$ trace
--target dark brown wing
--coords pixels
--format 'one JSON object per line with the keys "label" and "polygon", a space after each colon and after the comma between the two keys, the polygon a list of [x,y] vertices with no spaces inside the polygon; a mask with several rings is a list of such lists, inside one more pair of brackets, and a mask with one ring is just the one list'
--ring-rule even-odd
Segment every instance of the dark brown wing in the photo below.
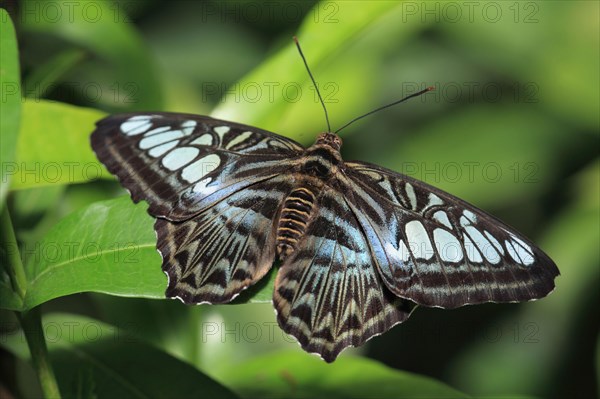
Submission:
{"label": "dark brown wing", "polygon": [[554,278],[560,274],[552,260],[529,240],[492,216],[457,198],[415,179],[373,165],[348,161],[345,175],[341,179],[350,206],[366,236],[381,276],[387,287],[397,295],[422,305],[449,308],[484,302],[513,302],[542,298],[554,289]]}
{"label": "dark brown wing", "polygon": [[98,122],[97,127],[91,137],[92,146],[97,156],[110,172],[116,175],[123,186],[129,190],[134,201],[146,200],[149,204],[149,212],[154,216],[176,221],[185,220],[229,195],[246,187],[281,174],[289,168],[285,161],[298,155],[303,151],[303,147],[291,140],[257,128],[219,120],[204,116],[174,113],[161,113],[141,114],[137,113],[110,116]]}

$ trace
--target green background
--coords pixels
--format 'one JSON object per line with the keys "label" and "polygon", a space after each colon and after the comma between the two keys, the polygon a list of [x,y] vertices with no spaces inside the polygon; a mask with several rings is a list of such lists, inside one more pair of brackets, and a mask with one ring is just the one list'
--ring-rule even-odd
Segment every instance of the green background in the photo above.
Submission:
{"label": "green background", "polygon": [[[11,288],[7,254],[16,248],[4,245],[0,281],[2,336],[1,388],[28,397],[41,395],[35,375],[27,362],[28,351],[12,310],[25,311],[43,303],[46,338],[63,396],[159,397],[208,395],[212,397],[417,397],[598,397],[599,351],[598,347],[599,213],[599,3],[590,1],[402,2],[229,1],[225,2],[159,1],[24,1],[1,3],[10,13],[1,13],[1,138],[2,174],[0,208],[8,205],[24,265],[27,290],[22,296]],[[437,90],[362,120],[342,131],[344,158],[368,161],[422,179],[494,214],[531,238],[556,261],[561,273],[549,298],[524,304],[489,304],[452,310],[418,308],[408,321],[359,348],[348,350],[331,366],[305,353],[277,327],[270,299],[273,275],[233,305],[187,307],[175,301],[162,300],[166,280],[160,269],[152,223],[144,204],[133,205],[124,191],[96,160],[88,141],[95,121],[108,113],[156,110],[207,114],[277,132],[308,145],[326,128],[323,112],[291,37],[297,35],[325,99],[333,130],[362,113],[431,85]]]}

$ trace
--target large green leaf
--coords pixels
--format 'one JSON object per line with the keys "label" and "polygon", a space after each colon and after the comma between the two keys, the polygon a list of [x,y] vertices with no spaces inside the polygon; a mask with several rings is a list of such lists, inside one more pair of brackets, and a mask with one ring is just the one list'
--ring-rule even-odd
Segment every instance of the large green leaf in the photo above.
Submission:
{"label": "large green leaf", "polygon": [[355,357],[342,357],[332,364],[328,364],[317,358],[298,351],[292,352],[286,351],[270,355],[259,357],[237,366],[230,367],[216,378],[246,398],[391,398],[465,398],[469,396],[436,380],[406,372],[390,369],[379,363],[365,358]]}
{"label": "large green leaf", "polygon": [[146,213],[146,205],[133,205],[129,198],[123,197],[119,199],[96,203],[78,212],[73,213],[54,226],[42,241],[36,245],[34,253],[29,256],[26,268],[28,283],[24,307],[28,309],[54,298],[80,292],[93,291],[116,295],[155,298],[164,298],[164,290],[166,286],[166,276],[161,272],[159,255],[155,247],[156,239],[152,227],[153,219]]}
{"label": "large green leaf", "polygon": [[23,103],[23,115],[18,143],[16,167],[13,173],[12,189],[16,189],[57,184],[66,184],[77,183],[91,180],[101,177],[106,171],[97,160],[89,144],[89,137],[94,128],[94,123],[106,114],[100,111],[49,101],[29,101]]}
{"label": "large green leaf", "polygon": [[0,90],[2,94],[0,100],[0,160],[1,164],[0,179],[0,211],[4,204],[13,170],[16,169],[15,156],[21,109],[21,92],[18,49],[14,28],[11,20],[6,10],[0,8]]}
{"label": "large green leaf", "polygon": [[44,6],[44,2],[32,0],[23,2],[22,9],[23,28],[26,32],[59,38],[91,53],[95,56],[76,79],[79,86],[95,88],[94,101],[116,109],[138,110],[161,109],[162,103],[160,81],[153,61],[140,36],[128,19],[124,8],[117,3],[111,3],[107,1],[89,0],[74,2],[63,0],[52,2],[52,6]]}
{"label": "large green leaf", "polygon": [[[184,397],[237,398],[234,393],[191,366],[141,341],[138,337],[130,335],[120,329],[86,317],[63,314],[52,314],[44,318],[44,330],[49,348],[50,358],[58,381],[62,396],[66,398],[151,398]],[[20,332],[5,337],[1,340],[4,346],[21,358],[28,358],[29,354],[22,336]]]}
{"label": "large green leaf", "polygon": [[[161,270],[161,260],[156,248],[156,238],[153,228],[153,218],[147,214],[145,204],[134,205],[129,197],[122,197],[118,199],[95,203],[88,207],[68,216],[52,228],[42,241],[35,245],[33,253],[29,254],[26,269],[28,285],[23,308],[29,309],[54,298],[75,293],[91,291],[121,296],[163,299],[167,281],[166,277]],[[243,296],[239,302],[265,302],[270,300],[273,287],[271,277]]]}

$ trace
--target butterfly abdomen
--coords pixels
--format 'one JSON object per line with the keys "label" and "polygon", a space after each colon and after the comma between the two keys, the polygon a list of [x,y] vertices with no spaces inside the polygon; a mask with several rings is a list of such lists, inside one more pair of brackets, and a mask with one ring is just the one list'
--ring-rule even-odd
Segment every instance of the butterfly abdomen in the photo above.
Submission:
{"label": "butterfly abdomen", "polygon": [[312,213],[315,201],[315,196],[311,190],[305,187],[301,187],[293,190],[286,198],[279,218],[277,234],[277,253],[281,261],[295,250],[299,241],[305,232]]}

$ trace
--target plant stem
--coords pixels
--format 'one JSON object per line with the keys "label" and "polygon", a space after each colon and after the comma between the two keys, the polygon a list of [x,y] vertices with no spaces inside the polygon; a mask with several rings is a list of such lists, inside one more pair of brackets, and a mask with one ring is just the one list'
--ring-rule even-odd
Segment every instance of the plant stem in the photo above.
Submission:
{"label": "plant stem", "polygon": [[[53,370],[49,360],[45,338],[42,326],[40,308],[37,307],[29,311],[16,312],[27,341],[30,352],[33,365],[38,375],[44,396],[49,399],[60,398],[60,394]],[[10,279],[12,287],[19,297],[24,301],[27,288],[27,281],[16,238],[7,205],[4,204],[0,216],[0,229],[1,245],[5,249],[7,257],[7,263],[5,267]]]}
{"label": "plant stem", "polygon": [[2,237],[2,246],[4,247],[7,254],[8,261],[5,267],[10,279],[12,287],[22,300],[24,300],[26,291],[27,281],[14,231],[7,206],[5,202],[0,217],[0,237]]}
{"label": "plant stem", "polygon": [[40,306],[22,313],[17,313],[28,344],[34,369],[36,370],[45,398],[49,399],[60,398],[60,393],[52,367],[50,363],[42,324],[41,317]]}

